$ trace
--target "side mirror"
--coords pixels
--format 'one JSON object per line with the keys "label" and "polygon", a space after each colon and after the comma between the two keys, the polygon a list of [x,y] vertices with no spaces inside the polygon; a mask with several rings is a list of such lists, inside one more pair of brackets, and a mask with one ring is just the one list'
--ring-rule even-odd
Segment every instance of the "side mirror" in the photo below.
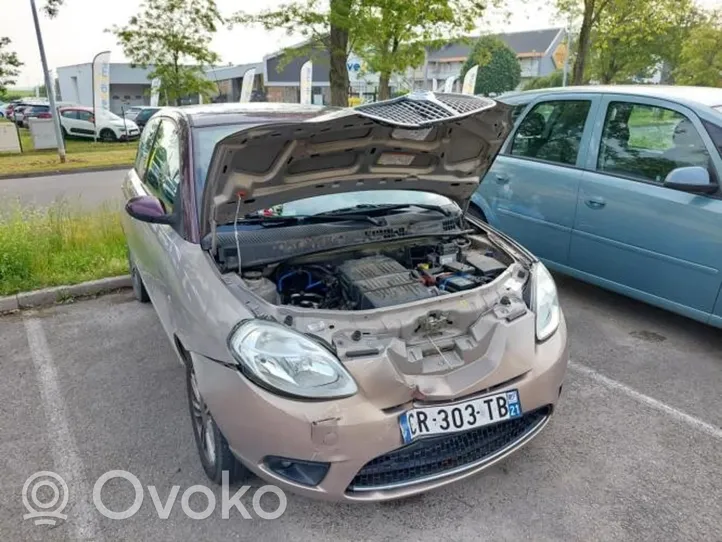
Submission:
{"label": "side mirror", "polygon": [[142,222],[157,224],[171,225],[174,221],[173,215],[168,215],[165,211],[162,204],[156,197],[146,195],[132,197],[125,205],[125,209],[129,216]]}
{"label": "side mirror", "polygon": [[691,166],[687,167],[681,167],[673,169],[666,177],[663,184],[665,187],[682,191],[691,192],[712,193],[718,190],[718,184],[712,180],[707,169],[699,166]]}

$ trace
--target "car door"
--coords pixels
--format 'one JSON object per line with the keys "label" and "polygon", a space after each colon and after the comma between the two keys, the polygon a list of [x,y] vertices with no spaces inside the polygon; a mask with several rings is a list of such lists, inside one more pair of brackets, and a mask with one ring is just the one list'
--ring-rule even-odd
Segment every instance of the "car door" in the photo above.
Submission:
{"label": "car door", "polygon": [[720,158],[698,116],[688,108],[665,100],[621,95],[605,95],[595,128],[595,138],[598,143],[589,155],[587,166],[591,171],[584,175],[580,187],[570,253],[570,266],[598,284],[701,320],[706,320],[713,308],[721,282],[722,230],[722,201],[719,194],[707,195],[677,190],[662,186],[666,175],[676,167],[699,166],[708,169],[711,177],[718,182],[721,169]]}
{"label": "car door", "polygon": [[95,137],[95,126],[93,113],[91,111],[83,110],[77,110],[77,120],[75,126],[75,133],[83,137]]}
{"label": "car door", "polygon": [[[156,118],[149,122],[140,142],[135,168],[128,175],[124,184],[124,191],[127,197],[139,195],[152,195],[159,199],[168,214],[174,214],[176,210],[178,190],[181,178],[181,140],[179,130],[174,120],[167,118]],[[169,269],[179,265],[179,261],[173,261],[178,255],[174,247],[181,239],[179,232],[180,226],[174,226],[146,223],[124,217],[129,248],[142,277],[149,295],[167,332],[171,333],[173,319],[168,279]]]}
{"label": "car door", "polygon": [[484,177],[475,198],[490,224],[508,234],[545,261],[566,264],[577,199],[577,191],[582,173],[581,166],[586,158],[598,96],[590,93],[571,94],[544,96],[533,101],[526,109],[493,165]]}
{"label": "car door", "polygon": [[78,135],[78,120],[77,116],[78,114],[78,110],[72,109],[64,109],[61,113],[61,125],[69,135]]}

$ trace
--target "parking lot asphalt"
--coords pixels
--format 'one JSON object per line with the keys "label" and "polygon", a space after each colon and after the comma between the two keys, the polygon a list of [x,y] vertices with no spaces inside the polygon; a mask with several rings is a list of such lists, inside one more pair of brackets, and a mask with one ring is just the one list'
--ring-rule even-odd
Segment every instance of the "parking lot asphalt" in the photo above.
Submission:
{"label": "parking lot asphalt", "polygon": [[68,173],[37,177],[10,179],[0,179],[0,213],[9,208],[13,208],[19,205],[25,207],[43,207],[49,205],[57,200],[64,200],[76,205],[86,208],[93,208],[105,204],[118,204],[123,201],[121,185],[125,170],[111,170],[98,172]]}
{"label": "parking lot asphalt", "polygon": [[[129,292],[0,318],[0,393],[4,406],[0,422],[0,539],[5,540],[254,540],[274,541],[407,540],[660,541],[722,540],[722,351],[722,335],[719,331],[569,279],[559,278],[559,290],[570,330],[572,359],[559,409],[547,429],[523,450],[476,477],[413,499],[385,504],[355,505],[320,503],[288,494],[286,513],[276,520],[244,519],[233,509],[228,519],[221,518],[221,488],[212,488],[218,504],[211,516],[201,520],[188,519],[180,507],[182,493],[193,485],[207,483],[193,443],[182,372],[151,306],[136,303]],[[69,484],[68,520],[51,527],[23,519],[22,487],[27,477],[39,470],[57,471]],[[92,486],[103,473],[117,469],[133,473],[146,489],[139,512],[127,520],[112,520],[101,515],[92,504]],[[135,494],[129,482],[114,480],[102,490],[103,503],[116,512],[130,507]],[[175,484],[181,487],[167,520],[158,517],[149,488],[151,484],[164,503]],[[257,479],[242,500],[250,511],[252,492],[264,483]],[[205,496],[193,495],[190,508],[204,509]],[[263,497],[266,508],[273,510],[277,501]]]}

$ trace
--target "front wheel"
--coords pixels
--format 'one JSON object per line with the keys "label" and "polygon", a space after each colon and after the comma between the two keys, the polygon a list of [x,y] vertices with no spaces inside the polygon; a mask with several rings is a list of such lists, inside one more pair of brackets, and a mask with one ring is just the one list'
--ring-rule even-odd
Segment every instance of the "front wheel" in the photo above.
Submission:
{"label": "front wheel", "polygon": [[227,471],[230,484],[249,478],[252,474],[236,458],[231,451],[227,441],[220,431],[200,393],[196,375],[191,362],[188,362],[186,369],[187,392],[192,425],[197,448],[203,468],[208,478],[216,484],[222,484],[222,471]]}
{"label": "front wheel", "polygon": [[133,292],[136,300],[142,303],[146,303],[150,302],[150,299],[138,269],[129,250],[128,253],[128,260],[129,270]]}
{"label": "front wheel", "polygon": [[113,142],[117,140],[117,137],[114,131],[110,129],[106,128],[106,129],[101,130],[99,135],[101,140],[107,142]]}

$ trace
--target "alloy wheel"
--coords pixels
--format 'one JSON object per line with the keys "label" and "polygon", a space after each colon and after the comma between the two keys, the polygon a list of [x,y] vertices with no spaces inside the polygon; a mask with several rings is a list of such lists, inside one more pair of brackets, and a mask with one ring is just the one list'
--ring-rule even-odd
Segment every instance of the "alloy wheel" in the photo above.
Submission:
{"label": "alloy wheel", "polygon": [[201,449],[208,463],[215,464],[216,460],[216,449],[214,433],[214,422],[207,406],[203,400],[198,388],[197,379],[194,371],[191,371],[191,399],[192,421],[194,430],[197,434]]}

